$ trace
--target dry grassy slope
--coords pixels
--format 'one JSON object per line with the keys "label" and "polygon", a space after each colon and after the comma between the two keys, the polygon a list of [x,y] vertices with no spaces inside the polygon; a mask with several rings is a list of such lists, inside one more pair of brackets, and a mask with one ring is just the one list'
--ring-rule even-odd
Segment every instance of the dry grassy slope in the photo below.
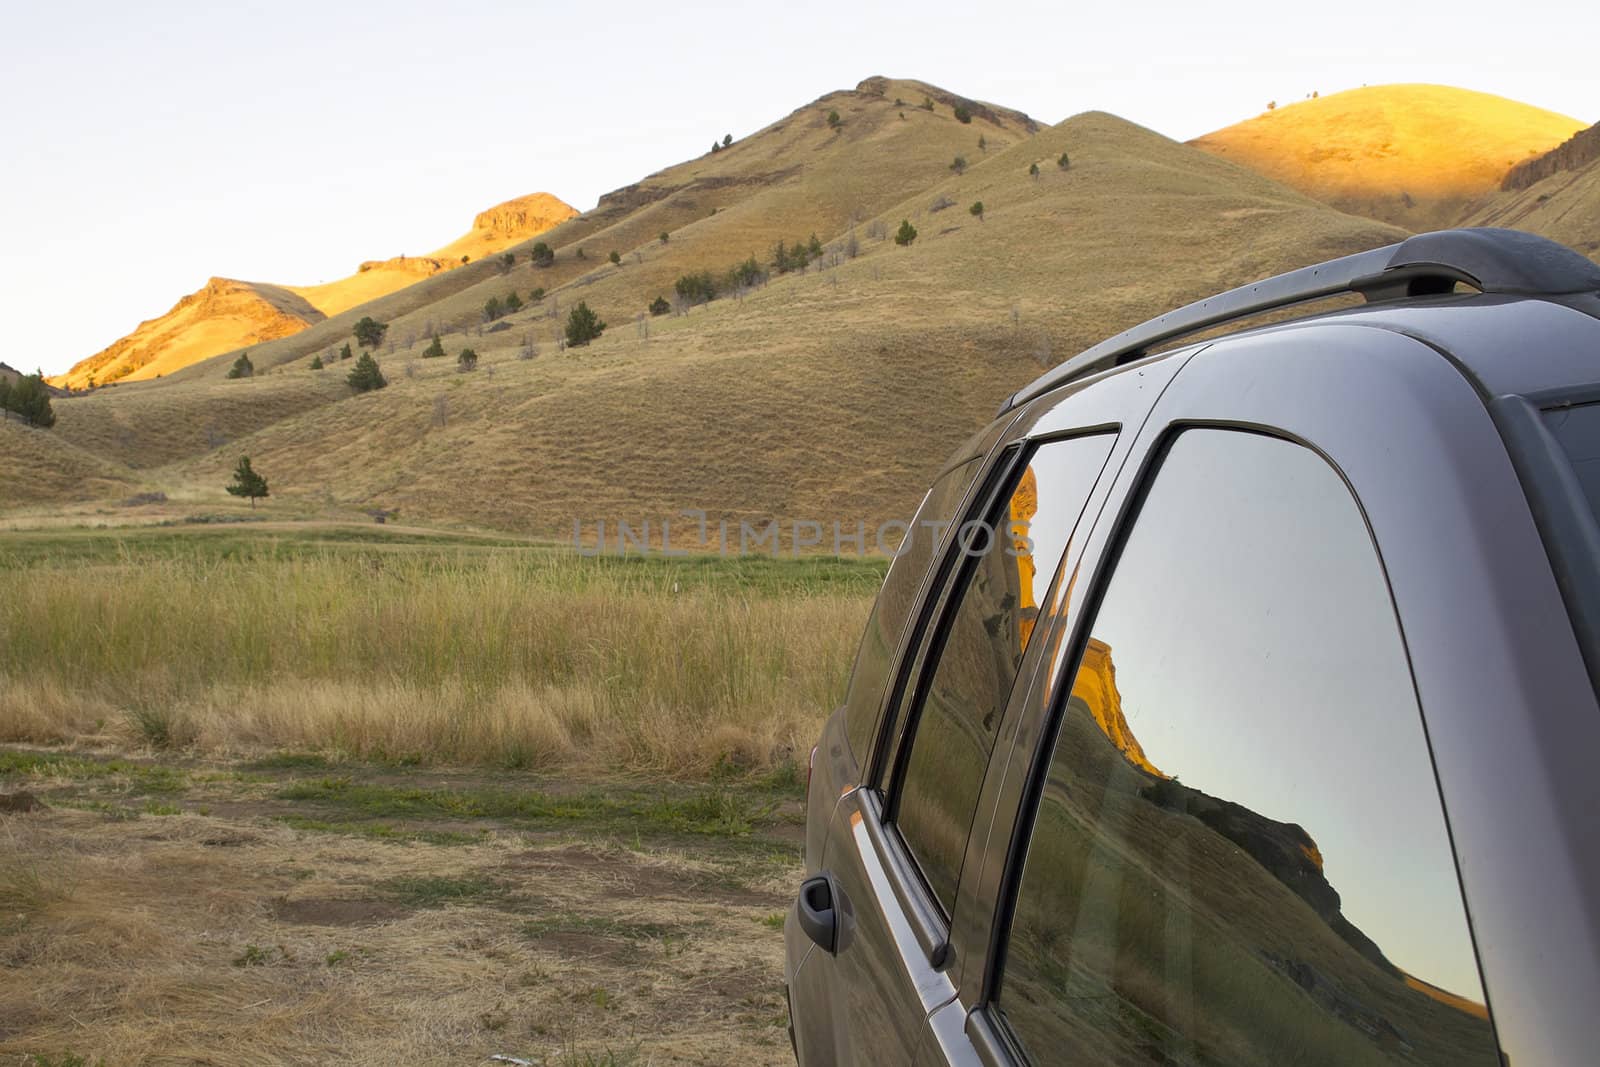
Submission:
{"label": "dry grassy slope", "polygon": [[58,433],[26,427],[14,419],[0,419],[0,509],[39,504],[56,504],[126,496],[136,484],[127,469],[73,443]]}
{"label": "dry grassy slope", "polygon": [[299,332],[306,324],[322,320],[324,314],[301,296],[283,287],[213,277],[202,289],[185,297],[164,315],[141,323],[132,333],[72,367],[65,375],[50,379],[53,385],[81,388],[118,381],[156,378],[211,356]]}
{"label": "dry grassy slope", "polygon": [[[958,123],[951,111],[963,98],[920,82],[872,78],[852,90],[829,94],[724,150],[671,167],[603,197],[597,207],[538,237],[557,250],[555,265],[536,269],[529,258],[532,239],[514,247],[518,265],[507,275],[493,262],[475,262],[460,270],[429,279],[279,343],[251,352],[258,365],[274,366],[335,350],[349,339],[354,318],[367,313],[392,324],[388,339],[405,352],[419,353],[431,331],[463,335],[445,338],[452,355],[467,343],[476,347],[484,302],[513,290],[525,299],[536,286],[552,294],[544,305],[511,318],[520,339],[532,325],[540,342],[548,341],[558,322],[543,316],[583,298],[613,327],[629,321],[657,295],[671,296],[676,278],[699,268],[720,272],[751,255],[767,260],[775,242],[838,237],[856,219],[866,219],[947,173],[956,154],[975,162],[986,154],[976,146],[982,136],[991,155],[1029,136],[1038,126],[1021,113],[970,100],[972,123]],[[218,377],[230,361],[221,357],[190,373]],[[831,109],[840,112],[842,126],[831,130],[825,118]],[[621,267],[606,261],[612,249],[624,256]],[[932,113],[917,106],[926,96],[936,101]]]}
{"label": "dry grassy slope", "polygon": [[[539,532],[571,531],[572,520],[662,518],[690,506],[735,519],[767,516],[874,523],[908,513],[930,473],[955,443],[988,420],[998,399],[1043,370],[1039,354],[1047,343],[1050,362],[1174,304],[1266,274],[1399,239],[1402,231],[1338,213],[1273,182],[1106,114],[1078,116],[880,213],[885,222],[909,217],[923,234],[910,249],[866,239],[861,257],[834,269],[785,276],[739,301],[720,300],[682,316],[651,320],[648,340],[619,316],[599,343],[561,354],[545,343],[534,360],[517,359],[524,332],[546,322],[523,315],[510,331],[470,338],[484,360],[475,375],[456,374],[447,360],[386,361],[391,388],[291,416],[238,440],[237,447],[189,460],[160,472],[176,484],[221,486],[237,451],[249,451],[279,494],[352,506],[396,506],[407,516]],[[928,207],[941,194],[958,205],[933,214]],[[980,198],[989,210],[981,223],[966,210]],[[1063,149],[1075,162],[1065,173],[1054,166]],[[285,376],[315,375],[296,363]]]}
{"label": "dry grassy slope", "polygon": [[1375,218],[1419,231],[1457,224],[1472,201],[1492,191],[1513,166],[1553,148],[1583,126],[1578,120],[1492,95],[1437,85],[1384,85],[1351,90],[1284,106],[1190,142],[1196,147],[1247,166],[1346,211]]}
{"label": "dry grassy slope", "polygon": [[1561,242],[1600,261],[1600,158],[1595,158],[1595,146],[1600,143],[1600,124],[1580,134],[1585,152],[1571,152],[1571,166],[1559,159],[1560,149],[1539,162],[1552,160],[1563,165],[1546,165],[1530,170],[1530,176],[1543,175],[1521,188],[1497,190],[1474,205],[1466,218],[1469,225],[1504,226],[1532,231]]}

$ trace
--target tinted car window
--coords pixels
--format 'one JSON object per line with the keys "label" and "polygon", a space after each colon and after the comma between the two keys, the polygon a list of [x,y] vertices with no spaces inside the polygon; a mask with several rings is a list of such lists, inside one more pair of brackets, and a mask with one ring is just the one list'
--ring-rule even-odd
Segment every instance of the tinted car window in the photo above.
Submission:
{"label": "tinted car window", "polygon": [[1344,483],[1319,456],[1295,444],[1242,431],[1192,430],[1179,435],[1155,478],[1098,609],[1056,736],[1023,869],[998,994],[1000,1011],[1021,1045],[1036,1062],[1288,1064],[1492,1064],[1498,1061],[1421,718],[1386,583],[1362,516]]}
{"label": "tinted car window", "polygon": [[941,532],[949,528],[967,488],[977,473],[979,462],[976,457],[953,468],[939,477],[928,491],[895,561],[891,566],[871,614],[858,653],[847,695],[846,734],[858,761],[866,759],[898,642],[907,623],[918,591],[936,551]]}
{"label": "tinted car window", "polygon": [[1562,447],[1587,499],[1591,511],[1600,519],[1600,404],[1587,404],[1573,407],[1547,410],[1544,414],[1545,423]]}
{"label": "tinted car window", "polygon": [[1109,433],[1044,443],[1033,451],[990,517],[962,524],[952,549],[964,557],[946,612],[947,623],[934,639],[914,701],[919,708],[896,812],[898,827],[935,895],[948,912],[953,903],[961,859],[984,770],[1007,698],[1051,581],[1115,438]]}

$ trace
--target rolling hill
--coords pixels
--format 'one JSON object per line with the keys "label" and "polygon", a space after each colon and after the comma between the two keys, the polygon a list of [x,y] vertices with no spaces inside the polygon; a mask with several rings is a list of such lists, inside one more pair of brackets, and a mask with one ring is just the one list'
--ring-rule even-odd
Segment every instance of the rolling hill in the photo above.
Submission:
{"label": "rolling hill", "polygon": [[1600,261],[1600,123],[1579,133],[1549,153],[1518,166],[1505,177],[1500,189],[1480,200],[1467,214],[1470,225],[1501,226],[1530,230],[1566,244]]}
{"label": "rolling hill", "polygon": [[[1024,116],[913,82],[870,79],[853,91],[830,94],[722,151],[653,174],[543,235],[557,253],[549,268],[529,261],[530,241],[514,246],[515,268],[475,261],[251,350],[258,377],[228,382],[224,355],[157,381],[128,384],[59,402],[56,435],[91,454],[117,459],[188,506],[233,507],[220,490],[240,452],[272,481],[275,514],[345,516],[384,506],[410,518],[569,537],[576,519],[591,538],[597,522],[674,520],[674,544],[686,539],[685,508],[726,520],[736,549],[739,522],[778,518],[871,525],[908,514],[929,474],[956,443],[988,420],[999,398],[1081,347],[1170,306],[1252,278],[1398,239],[1402,231],[1340,213],[1255,173],[1106,114],[1088,113],[1043,130]],[[358,311],[391,323],[378,357],[391,384],[377,393],[350,396],[337,358],[327,371],[308,369],[345,342]],[[645,306],[684,273],[723,272],[751,255],[767,267],[765,283],[657,318]],[[611,325],[594,345],[563,350],[556,338],[567,311],[581,298]],[[779,274],[772,266],[776,241],[808,241],[814,231],[826,252],[806,270]],[[517,291],[528,306],[486,324],[484,302]],[[886,239],[904,218],[921,234],[909,248]],[[474,373],[457,373],[454,356],[469,345],[482,357]],[[422,359],[429,335],[437,334],[451,359]]]}
{"label": "rolling hill", "polygon": [[1443,86],[1410,84],[1365,87],[1289,104],[1189,142],[1196,147],[1244,165],[1343,210],[1420,231],[1459,224],[1473,202],[1496,189],[1511,168],[1552,149],[1584,126],[1579,120],[1492,95]]}
{"label": "rolling hill", "polygon": [[135,331],[51,380],[52,385],[79,389],[116,382],[157,378],[218,354],[289,336],[327,317],[410,285],[420,279],[462,265],[463,261],[490,255],[508,245],[541,233],[577,212],[549,194],[537,193],[501,204],[478,215],[470,232],[431,255],[364,263],[350,278],[300,288],[214,277],[200,290],[183,298],[163,316],[143,322]]}

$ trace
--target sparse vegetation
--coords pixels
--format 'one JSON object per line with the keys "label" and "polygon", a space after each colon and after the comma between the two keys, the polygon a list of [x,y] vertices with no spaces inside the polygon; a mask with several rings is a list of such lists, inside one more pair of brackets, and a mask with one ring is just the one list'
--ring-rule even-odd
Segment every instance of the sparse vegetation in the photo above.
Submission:
{"label": "sparse vegetation", "polygon": [[903,247],[908,246],[917,238],[918,232],[907,218],[901,224],[894,236],[895,243]]}
{"label": "sparse vegetation", "polygon": [[319,371],[324,369],[324,364],[320,355],[315,355],[311,361],[310,366],[310,370]]}
{"label": "sparse vegetation", "polygon": [[235,469],[233,479],[225,488],[230,495],[249,498],[253,510],[256,499],[270,496],[267,480],[253,469],[249,457],[241,456]]}
{"label": "sparse vegetation", "polygon": [[983,220],[985,209],[982,201],[977,201],[972,204],[969,209],[970,214],[978,218],[980,222]]}
{"label": "sparse vegetation", "polygon": [[437,335],[433,335],[430,345],[422,352],[422,358],[439,358],[445,356],[446,353],[441,340]]}
{"label": "sparse vegetation", "polygon": [[923,110],[930,112],[934,111],[935,105],[931,97],[925,96],[924,100],[921,106]]}
{"label": "sparse vegetation", "polygon": [[956,201],[945,195],[941,194],[931,202],[928,209],[930,214],[940,212],[956,205]]}
{"label": "sparse vegetation", "polygon": [[507,273],[515,266],[515,254],[508,252],[501,256],[500,263],[502,273]]}
{"label": "sparse vegetation", "polygon": [[987,145],[985,136],[980,135],[977,146],[980,152],[986,151]]}
{"label": "sparse vegetation", "polygon": [[826,120],[829,127],[833,129],[838,129],[842,124],[841,118],[837,110],[830,110],[827,115]]}
{"label": "sparse vegetation", "polygon": [[679,297],[691,306],[708,302],[716,297],[717,293],[716,283],[709,271],[701,271],[680,276],[675,283],[675,291]]}
{"label": "sparse vegetation", "polygon": [[458,356],[458,371],[463,372],[470,372],[476,369],[479,357],[473,348],[468,347],[462,349]]}
{"label": "sparse vegetation", "polygon": [[648,308],[649,312],[652,316],[663,316],[669,313],[671,309],[669,302],[662,296],[658,295],[651,303]]}
{"label": "sparse vegetation", "polygon": [[351,359],[353,354],[350,344],[347,342],[342,347],[339,354],[340,361]]}
{"label": "sparse vegetation", "polygon": [[498,297],[491,296],[486,302],[482,311],[482,317],[484,321],[491,322],[499,318],[504,313],[501,301]]}
{"label": "sparse vegetation", "polygon": [[545,288],[541,287],[536,287],[530,292],[529,301],[533,303],[541,302],[546,294]]}
{"label": "sparse vegetation", "polygon": [[587,302],[581,301],[570,312],[565,331],[565,339],[569,347],[587,345],[602,334],[607,325],[588,307]]}
{"label": "sparse vegetation", "polygon": [[1028,172],[1029,176],[1036,179],[1040,176],[1040,170],[1036,161],[1030,164]]}
{"label": "sparse vegetation", "polygon": [[523,306],[523,302],[520,296],[513,290],[506,297],[503,303],[504,310],[506,314],[511,314],[520,310]]}
{"label": "sparse vegetation", "polygon": [[1058,168],[1062,170],[1069,170],[1070,161],[1068,152],[1063,151],[1057,161]]}
{"label": "sparse vegetation", "polygon": [[369,316],[365,316],[354,325],[353,333],[358,344],[364,348],[374,348],[381,343],[388,328],[387,324],[379,322]]}
{"label": "sparse vegetation", "polygon": [[240,379],[253,377],[254,373],[253,363],[249,358],[248,353],[241,353],[234,362],[226,374],[227,379]]}
{"label": "sparse vegetation", "polygon": [[620,252],[616,250],[612,250],[608,257],[610,262],[614,265],[620,265],[621,261],[621,257]]}
{"label": "sparse vegetation", "polygon": [[972,114],[970,109],[964,104],[957,104],[953,109],[953,114],[956,119],[963,124],[970,124],[972,120]]}
{"label": "sparse vegetation", "polygon": [[538,241],[532,247],[530,254],[531,261],[535,267],[545,268],[551,266],[555,260],[555,254],[552,248],[544,241]]}
{"label": "sparse vegetation", "polygon": [[383,388],[388,384],[372,354],[364,351],[347,377],[347,384],[358,393],[371,391]]}
{"label": "sparse vegetation", "polygon": [[665,244],[669,242],[670,236],[669,232],[664,230],[659,234],[659,241],[661,244]]}
{"label": "sparse vegetation", "polygon": [[963,156],[957,155],[951,163],[950,169],[958,175],[964,174],[967,167],[967,161]]}

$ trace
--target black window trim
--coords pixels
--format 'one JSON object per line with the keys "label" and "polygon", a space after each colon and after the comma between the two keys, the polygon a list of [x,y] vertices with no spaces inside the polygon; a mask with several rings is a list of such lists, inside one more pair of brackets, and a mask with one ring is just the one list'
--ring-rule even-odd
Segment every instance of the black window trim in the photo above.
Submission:
{"label": "black window trim", "polygon": [[[970,1013],[968,1033],[979,1037],[978,1050],[986,1063],[1032,1064],[997,1004],[1028,845],[1074,677],[1079,668],[1092,629],[1141,511],[1173,446],[1184,433],[1194,430],[1216,430],[1268,437],[1306,449],[1322,460],[1348,490],[1371,544],[1392,611],[1422,729],[1424,745],[1443,817],[1448,845],[1479,973],[1485,974],[1469,900],[1465,896],[1456,840],[1445,798],[1438,790],[1440,780],[1426,713],[1386,563],[1360,497],[1343,470],[1324,449],[1280,427],[1223,419],[1178,418],[1159,429],[1157,438],[1140,459],[1131,484],[1111,518],[1110,534],[1098,561],[1083,560],[1094,568],[1085,598],[1075,618],[1065,620],[1072,631],[1034,752],[1028,754],[1019,808],[1012,823],[988,932],[986,963]],[[1493,999],[1487,1001],[1490,1025],[1494,1027]],[[1587,390],[1600,400],[1600,388]]]}

